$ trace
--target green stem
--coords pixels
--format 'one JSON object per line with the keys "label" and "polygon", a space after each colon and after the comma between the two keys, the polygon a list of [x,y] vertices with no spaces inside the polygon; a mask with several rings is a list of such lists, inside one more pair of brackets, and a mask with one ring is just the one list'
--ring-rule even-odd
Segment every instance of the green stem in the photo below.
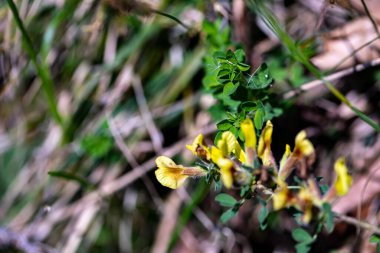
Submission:
{"label": "green stem", "polygon": [[23,41],[24,41],[23,46],[25,50],[28,54],[32,61],[37,71],[37,73],[41,80],[42,87],[47,98],[47,101],[50,112],[55,121],[64,129],[64,123],[62,118],[58,111],[55,95],[54,87],[49,68],[44,62],[39,60],[38,57],[37,52],[34,50],[32,41],[25,28],[23,22],[20,17],[18,10],[13,0],[6,0],[14,17],[16,23],[22,35]]}
{"label": "green stem", "polygon": [[317,79],[321,80],[328,90],[338,99],[345,104],[361,119],[376,130],[378,132],[380,132],[380,125],[373,120],[362,112],[349,101],[339,90],[335,88],[333,84],[325,79],[323,73],[315,67],[299,48],[293,40],[285,31],[281,26],[279,22],[274,15],[264,4],[262,0],[246,0],[251,9],[257,13],[271,30],[277,35],[280,40],[287,48],[292,54],[295,60],[303,64]]}

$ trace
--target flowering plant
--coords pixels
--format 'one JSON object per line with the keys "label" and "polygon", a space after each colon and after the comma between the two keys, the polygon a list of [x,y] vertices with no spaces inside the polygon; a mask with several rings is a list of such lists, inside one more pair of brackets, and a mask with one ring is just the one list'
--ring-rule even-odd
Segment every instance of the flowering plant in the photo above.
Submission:
{"label": "flowering plant", "polygon": [[[202,134],[198,135],[192,144],[186,146],[199,160],[196,167],[186,167],[175,164],[169,157],[161,156],[156,159],[157,169],[155,173],[158,181],[163,185],[173,189],[182,186],[188,177],[204,177],[209,182],[213,181],[217,183],[221,182],[228,189],[236,189],[241,191],[242,199],[248,199],[261,193],[267,197],[267,201],[272,200],[272,210],[276,211],[292,207],[301,212],[300,221],[306,225],[314,219],[319,219],[319,213],[324,212],[324,207],[337,197],[345,195],[348,191],[352,181],[343,158],[338,158],[334,166],[336,176],[334,182],[323,195],[317,180],[313,176],[310,169],[315,159],[315,150],[311,142],[307,139],[306,132],[302,131],[296,136],[293,150],[287,144],[281,160],[277,163],[271,151],[271,147],[273,128],[271,121],[267,121],[258,139],[251,118],[246,118],[240,125],[245,140],[240,144],[234,134],[229,131],[223,132],[216,145],[211,147],[206,145]],[[289,185],[292,180],[289,176],[295,173],[298,183],[297,185]],[[218,197],[219,202],[223,202],[223,198]],[[227,218],[232,218],[235,212]],[[236,210],[235,203],[232,209]]]}

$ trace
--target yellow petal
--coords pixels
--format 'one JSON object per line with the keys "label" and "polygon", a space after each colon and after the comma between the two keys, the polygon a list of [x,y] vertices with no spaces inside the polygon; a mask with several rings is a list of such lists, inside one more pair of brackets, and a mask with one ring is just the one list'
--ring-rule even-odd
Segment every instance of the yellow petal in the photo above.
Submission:
{"label": "yellow petal", "polygon": [[211,150],[211,159],[216,165],[218,162],[218,160],[223,158],[223,154],[221,150],[214,146],[213,146]]}
{"label": "yellow petal", "polygon": [[279,187],[277,191],[274,193],[272,197],[273,205],[274,210],[279,210],[285,207],[288,203],[289,190],[287,188],[287,184],[283,181],[279,181],[278,183]]}
{"label": "yellow petal", "polygon": [[281,171],[290,155],[291,155],[291,150],[290,145],[286,144],[285,153],[284,153],[282,158],[280,162],[280,173]]}
{"label": "yellow petal", "polygon": [[313,198],[314,198],[312,194],[308,188],[303,187],[299,190],[298,195],[298,197],[300,202],[299,204],[301,208],[301,211],[303,211],[302,219],[303,223],[308,224],[311,220],[313,216],[312,207],[313,209]]}
{"label": "yellow petal", "polygon": [[222,152],[224,157],[228,157],[231,153],[235,154],[238,159],[242,162],[245,163],[246,157],[245,159],[245,154],[242,150],[241,147],[236,139],[236,138],[232,132],[228,131],[224,132],[223,132],[221,139],[218,142],[218,147]]}
{"label": "yellow petal", "polygon": [[245,141],[245,145],[246,151],[249,147],[250,148],[255,151],[256,149],[257,140],[256,135],[255,129],[251,120],[252,119],[246,118],[241,124],[241,129],[243,132],[244,137]]}
{"label": "yellow petal", "polygon": [[237,141],[233,133],[229,131],[225,131],[227,132],[223,132],[221,139],[225,141],[227,149],[227,155],[235,151]]}
{"label": "yellow petal", "polygon": [[218,164],[217,164],[220,169],[221,177],[222,181],[226,188],[231,188],[233,184],[233,181],[234,165],[232,161],[228,159],[224,158],[220,159],[219,158]]}
{"label": "yellow petal", "polygon": [[234,166],[233,162],[229,159],[225,158],[221,150],[214,146],[213,146],[211,150],[211,158],[214,163],[220,168],[220,172],[222,181],[226,188],[231,188],[233,183],[233,178]]}
{"label": "yellow petal", "polygon": [[186,145],[187,148],[195,155],[201,158],[201,159],[210,160],[210,152],[209,148],[205,145],[203,139],[203,135],[201,134],[199,134],[194,140],[192,144],[190,145]]}
{"label": "yellow petal", "polygon": [[313,154],[314,152],[314,148],[311,142],[306,138],[307,136],[305,131],[302,131],[298,133],[295,140],[295,145],[294,154],[298,157],[305,156],[309,156]]}
{"label": "yellow petal", "polygon": [[334,169],[337,176],[334,186],[337,192],[337,196],[342,196],[348,193],[350,187],[352,183],[352,179],[348,172],[345,162],[343,157],[341,157],[335,162],[334,167]]}
{"label": "yellow petal", "polygon": [[169,158],[164,156],[159,156],[156,160],[156,164],[158,168],[155,172],[156,177],[159,182],[164,186],[174,189],[175,189],[181,186],[185,181],[188,177],[188,175],[183,175],[182,173],[184,169],[184,167],[180,165],[174,164],[176,163]]}
{"label": "yellow petal", "polygon": [[273,126],[271,122],[272,121],[267,121],[266,125],[262,132],[259,140],[258,151],[258,155],[261,159],[263,163],[265,166],[269,166],[271,163],[271,158],[270,160],[271,154],[271,141],[273,130]]}

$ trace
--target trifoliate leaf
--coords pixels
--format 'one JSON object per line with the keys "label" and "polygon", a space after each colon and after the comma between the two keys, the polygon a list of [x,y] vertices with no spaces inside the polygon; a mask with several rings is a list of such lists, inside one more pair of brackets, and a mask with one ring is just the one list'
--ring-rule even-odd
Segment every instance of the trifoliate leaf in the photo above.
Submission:
{"label": "trifoliate leaf", "polygon": [[273,79],[270,73],[268,66],[264,63],[255,71],[255,72],[248,81],[248,88],[253,89],[263,89],[267,87],[272,83]]}

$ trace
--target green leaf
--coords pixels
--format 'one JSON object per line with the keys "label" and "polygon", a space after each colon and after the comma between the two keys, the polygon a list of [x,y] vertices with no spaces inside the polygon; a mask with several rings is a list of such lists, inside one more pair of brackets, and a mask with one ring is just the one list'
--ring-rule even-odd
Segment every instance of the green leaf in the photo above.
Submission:
{"label": "green leaf", "polygon": [[238,129],[234,126],[233,126],[228,130],[232,133],[233,133],[236,138],[238,138],[239,134],[239,133]]}
{"label": "green leaf", "polygon": [[96,158],[97,158],[101,157],[105,155],[109,152],[113,145],[113,142],[111,138],[107,136],[103,135],[89,135],[84,137],[80,144],[81,148],[87,153]]}
{"label": "green leaf", "polygon": [[217,129],[221,131],[226,131],[230,129],[233,125],[228,119],[225,119],[221,121],[216,124],[217,125]]}
{"label": "green leaf", "polygon": [[221,215],[220,220],[223,223],[225,223],[235,216],[238,213],[234,210],[232,209],[230,209],[226,211]]}
{"label": "green leaf", "polygon": [[264,122],[265,115],[263,110],[262,108],[258,108],[256,112],[254,118],[254,124],[256,129],[262,129]]}
{"label": "green leaf", "polygon": [[90,187],[88,188],[94,187],[94,185],[86,179],[72,173],[63,171],[49,171],[48,174],[50,176],[59,178],[64,179],[70,181],[74,181],[78,183],[84,187]]}
{"label": "green leaf", "polygon": [[226,54],[222,51],[216,51],[213,55],[214,59],[218,60],[222,59],[226,59]]}
{"label": "green leaf", "polygon": [[264,230],[266,229],[267,225],[267,218],[269,213],[266,207],[267,206],[263,206],[260,210],[258,214],[258,219],[260,226],[261,229]]}
{"label": "green leaf", "polygon": [[245,61],[245,53],[243,49],[237,49],[234,54],[235,54],[235,56],[239,63],[241,63]]}
{"label": "green leaf", "polygon": [[214,139],[214,145],[217,146],[218,141],[221,139],[223,132],[221,131],[219,131],[216,135]]}
{"label": "green leaf", "polygon": [[237,202],[237,200],[230,195],[229,194],[221,193],[216,196],[215,199],[221,206],[230,207],[234,207]]}
{"label": "green leaf", "polygon": [[332,212],[332,208],[330,204],[328,203],[323,203],[323,206],[322,206],[325,217],[325,226],[328,233],[331,233],[333,231],[334,227],[334,213]]}
{"label": "green leaf", "polygon": [[369,240],[369,242],[374,243],[380,243],[380,235],[374,234],[372,234]]}
{"label": "green leaf", "polygon": [[248,88],[253,89],[263,89],[269,86],[273,81],[273,79],[269,71],[269,69],[265,62],[255,71],[255,72],[248,81]]}
{"label": "green leaf", "polygon": [[236,85],[231,82],[230,82],[226,84],[223,89],[223,94],[224,96],[228,96],[235,92],[238,86],[239,85]]}
{"label": "green leaf", "polygon": [[257,107],[257,103],[255,102],[249,101],[245,101],[247,102],[243,102],[241,106],[242,106],[242,108],[246,111],[251,111],[256,110]]}
{"label": "green leaf", "polygon": [[297,228],[292,231],[292,238],[296,241],[302,243],[310,243],[314,241],[313,237],[305,230],[301,228]]}
{"label": "green leaf", "polygon": [[231,62],[233,63],[237,63],[237,60],[234,53],[233,54],[232,50],[228,50],[226,54],[226,59]]}
{"label": "green leaf", "polygon": [[238,134],[238,138],[242,141],[244,141],[244,134],[242,130],[243,129],[239,129]]}
{"label": "green leaf", "polygon": [[297,245],[296,243],[295,249],[296,247],[296,252],[299,253],[308,253],[310,251],[310,247],[308,243],[298,243]]}
{"label": "green leaf", "polygon": [[239,70],[244,72],[249,70],[250,68],[250,66],[246,64],[242,63],[238,63],[237,66]]}

